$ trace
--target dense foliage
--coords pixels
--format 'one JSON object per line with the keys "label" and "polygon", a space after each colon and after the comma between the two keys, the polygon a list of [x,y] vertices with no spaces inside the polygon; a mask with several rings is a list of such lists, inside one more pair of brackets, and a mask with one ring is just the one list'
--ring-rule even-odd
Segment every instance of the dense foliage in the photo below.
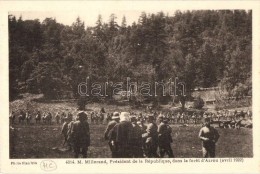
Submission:
{"label": "dense foliage", "polygon": [[202,109],[204,105],[205,104],[203,99],[201,97],[197,97],[194,101],[193,106],[195,109]]}
{"label": "dense foliage", "polygon": [[126,77],[131,77],[132,81],[141,82],[166,81],[170,78],[176,77],[185,82],[187,93],[196,87],[207,87],[220,86],[227,90],[229,94],[242,96],[251,95],[252,83],[252,11],[232,10],[208,11],[187,11],[183,12],[177,11],[172,16],[166,15],[162,12],[155,14],[147,14],[143,12],[140,16],[138,21],[130,26],[126,25],[126,17],[122,19],[121,26],[116,21],[116,16],[112,14],[108,22],[103,22],[100,14],[94,27],[86,27],[79,17],[70,27],[57,23],[55,19],[47,18],[42,22],[38,20],[23,20],[21,16],[18,20],[10,14],[9,19],[9,38],[10,98],[14,99],[20,92],[43,93],[46,98],[54,99],[67,92],[73,93],[74,97],[78,97],[78,84],[85,81],[87,77],[96,82],[112,81],[117,82],[126,81]]}

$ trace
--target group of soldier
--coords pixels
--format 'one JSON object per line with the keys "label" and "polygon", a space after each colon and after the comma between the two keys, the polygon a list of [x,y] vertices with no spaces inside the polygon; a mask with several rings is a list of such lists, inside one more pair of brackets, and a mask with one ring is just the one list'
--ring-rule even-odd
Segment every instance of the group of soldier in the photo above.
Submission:
{"label": "group of soldier", "polygon": [[64,122],[62,126],[61,133],[64,137],[63,147],[67,142],[67,144],[69,147],[68,151],[69,150],[72,150],[72,147],[74,152],[74,157],[77,158],[79,157],[79,154],[82,154],[82,157],[86,159],[87,155],[88,148],[90,144],[90,136],[89,125],[87,121],[87,115],[85,112],[81,111],[77,114],[77,116],[74,122],[72,119],[72,117],[68,117],[64,118]]}
{"label": "group of soldier", "polygon": [[[238,123],[240,119],[252,119],[252,115],[251,112],[240,112],[234,111],[233,113],[225,111],[223,112],[197,114],[194,112],[191,116],[184,112],[175,114],[173,113],[160,113],[152,112],[148,114],[123,112],[107,113],[105,117],[105,111],[102,107],[99,113],[93,112],[90,113],[90,119],[91,123],[104,123],[105,118],[108,124],[104,133],[104,139],[107,140],[113,158],[140,158],[145,157],[149,158],[156,157],[163,157],[166,155],[169,157],[174,157],[173,151],[170,144],[173,143],[172,135],[172,129],[168,124],[179,123],[185,123],[185,118],[190,118],[194,120],[194,123],[197,123],[198,118],[205,121],[199,121],[204,124],[199,133],[199,138],[202,142],[202,147],[203,157],[215,157],[215,145],[218,140],[219,135],[216,129],[210,126],[211,123],[222,120],[224,124]],[[61,133],[64,137],[63,147],[66,143],[70,150],[74,150],[74,157],[79,157],[80,152],[84,158],[87,157],[88,146],[90,145],[90,138],[89,123],[87,122],[88,116],[84,111],[80,111],[73,121],[73,115],[69,112],[66,114],[57,112],[54,117],[50,112],[44,112],[42,115],[40,111],[37,111],[35,118],[36,124],[40,123],[43,119],[43,123],[50,124],[52,119],[54,118],[56,123],[62,125]],[[19,123],[25,120],[28,124],[32,118],[29,112],[20,111],[18,117]],[[15,115],[12,111],[9,118],[12,125],[15,119]]]}
{"label": "group of soldier", "polygon": [[36,114],[34,118],[33,118],[32,114],[33,113],[28,110],[26,111],[20,110],[18,114],[18,115],[11,111],[9,117],[10,124],[14,124],[16,119],[16,115],[17,115],[18,121],[18,123],[22,123],[25,121],[27,125],[30,125],[32,123],[32,119],[35,119],[35,123],[38,124],[42,123],[45,124],[52,124],[53,117],[55,119],[55,123],[60,124],[64,123],[65,119],[67,119],[67,118],[72,120],[73,116],[69,111],[67,114],[65,112],[61,112],[63,113],[57,112],[54,117],[51,112],[45,112],[41,113],[39,110],[35,112],[37,113]]}
{"label": "group of soldier", "polygon": [[[200,124],[206,118],[208,118],[213,122],[231,121],[236,122],[240,121],[242,119],[247,119],[251,120],[252,118],[252,114],[249,110],[247,111],[234,111],[222,110],[224,111],[219,111],[215,113],[213,112],[190,112],[192,113],[186,112],[177,112],[177,113],[173,111],[171,112],[166,112],[164,113],[165,117],[169,120],[169,123],[174,124]],[[156,117],[162,113],[153,112],[153,115]],[[141,116],[143,115],[141,114],[140,114]],[[145,116],[144,119],[146,118]]]}
{"label": "group of soldier", "polygon": [[[165,118],[167,118],[169,124],[201,124],[205,118],[209,118],[212,123],[218,123],[219,127],[228,128],[235,128],[239,127],[242,120],[248,120],[252,122],[252,113],[249,111],[236,111],[230,112],[232,111],[223,110],[216,113],[210,112],[204,112],[199,113],[193,112],[192,113],[186,112],[166,112],[162,113],[156,112],[144,113],[139,113],[139,114],[131,112],[130,115],[136,115],[140,121],[141,118],[146,123],[148,119],[148,115],[153,115],[158,120],[158,116],[163,114]],[[35,123],[38,124],[42,123],[45,124],[52,124],[53,119],[56,124],[63,124],[66,118],[71,119],[73,116],[71,112],[66,113],[64,112],[58,112],[54,115],[50,112],[45,112],[41,113],[40,111],[36,111],[35,118],[32,117],[32,112],[26,111],[26,112],[22,110],[17,114],[12,111],[9,116],[10,124],[15,124],[16,115],[18,119],[18,123],[26,122],[27,125],[30,125],[32,123],[32,119],[35,119]],[[95,111],[89,113],[90,117],[90,124],[102,124],[107,123],[111,121],[114,113],[106,113],[104,109],[105,108],[101,108],[100,112],[93,112]],[[248,124],[247,127],[252,127],[252,124]]]}
{"label": "group of soldier", "polygon": [[[111,118],[112,119],[107,126],[104,133],[104,139],[108,141],[108,145],[111,151],[112,158],[155,158],[159,157],[162,158],[166,155],[170,158],[174,157],[173,151],[170,144],[173,143],[172,135],[172,128],[168,125],[169,119],[161,114],[158,117],[159,125],[156,124],[156,118],[153,114],[147,116],[147,124],[144,123],[144,119],[142,117],[134,115],[128,112],[114,112]],[[63,147],[66,143],[70,150],[74,150],[74,157],[78,158],[81,153],[83,158],[87,158],[87,153],[90,142],[90,134],[89,125],[87,121],[87,114],[81,110],[77,115],[75,122],[71,118],[66,118],[62,126],[61,134],[64,136],[64,140]],[[219,138],[218,130],[210,126],[210,118],[205,118],[204,124],[199,133],[199,138],[202,142],[202,147],[203,157],[215,157],[215,145]]]}
{"label": "group of soldier", "polygon": [[[108,142],[113,158],[127,158],[134,157],[138,158],[145,157],[164,157],[165,153],[170,157],[174,157],[173,152],[171,148],[172,139],[171,134],[172,130],[168,123],[168,119],[162,115],[159,116],[160,123],[158,126],[155,122],[155,117],[152,115],[148,115],[147,126],[146,126],[143,119],[135,115],[131,115],[127,112],[120,112],[122,113],[114,112],[112,118],[113,120],[109,122],[104,134],[104,138],[109,141]],[[157,150],[159,147],[160,155],[157,154]]]}

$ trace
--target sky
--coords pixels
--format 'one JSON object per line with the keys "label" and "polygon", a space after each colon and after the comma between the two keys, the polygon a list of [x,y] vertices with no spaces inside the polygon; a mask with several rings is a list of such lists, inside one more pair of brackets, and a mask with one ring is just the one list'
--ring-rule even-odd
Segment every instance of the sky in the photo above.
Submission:
{"label": "sky", "polygon": [[[116,1],[79,1],[75,2],[65,1],[57,2],[59,1],[49,2],[50,1],[42,2],[37,2],[31,3],[21,2],[17,8],[11,6],[14,10],[11,10],[7,13],[14,15],[18,18],[22,16],[23,20],[32,19],[38,19],[42,22],[45,18],[50,17],[55,18],[57,22],[67,25],[71,25],[74,21],[75,22],[77,17],[80,17],[81,20],[84,21],[86,26],[94,26],[97,20],[99,13],[102,17],[104,22],[109,22],[109,17],[112,13],[116,15],[117,19],[117,22],[120,26],[122,19],[124,15],[126,18],[127,25],[132,25],[133,21],[137,22],[139,17],[143,11],[148,14],[161,12],[162,11],[166,14],[173,15],[177,9],[181,9],[176,5],[176,2],[172,2],[140,1]],[[15,9],[20,9],[16,11]]]}
{"label": "sky", "polygon": [[[117,18],[116,20],[119,25],[121,25],[122,19],[124,15],[126,18],[127,25],[131,25],[133,22],[137,22],[139,18],[139,17],[143,11],[139,10],[124,11],[120,10],[121,11],[114,10],[116,11],[90,11],[86,12],[82,11],[74,12],[76,11],[69,11],[65,12],[57,11],[49,11],[45,12],[41,11],[12,11],[8,13],[17,17],[15,18],[19,18],[21,15],[23,20],[28,20],[39,19],[41,23],[45,18],[55,18],[58,23],[61,23],[66,25],[70,25],[74,22],[75,22],[77,17],[80,17],[81,20],[85,22],[85,26],[95,26],[95,24],[98,18],[99,13],[102,17],[103,22],[108,22],[110,16],[113,12],[115,14]],[[148,14],[149,13],[156,13],[160,12],[160,10],[156,11],[155,10],[151,11],[144,11]],[[168,11],[162,11],[166,13],[165,14],[169,13],[169,15],[173,15],[175,11],[174,10],[170,12]]]}
{"label": "sky", "polygon": [[243,4],[241,3],[237,8],[237,2],[231,3],[209,2],[196,2],[196,3],[188,1],[127,1],[120,0],[116,1],[78,1],[74,2],[68,1],[35,1],[34,3],[22,1],[15,6],[13,4],[9,4],[11,10],[8,11],[8,13],[14,15],[18,18],[22,16],[23,20],[32,19],[38,19],[42,22],[46,18],[55,18],[57,22],[67,25],[71,25],[75,21],[78,16],[81,20],[85,22],[85,26],[95,26],[99,13],[102,17],[104,22],[109,22],[109,16],[113,13],[117,16],[117,22],[120,26],[122,19],[124,15],[126,18],[127,25],[132,25],[133,21],[137,22],[139,17],[143,11],[148,14],[161,12],[161,11],[170,16],[173,16],[176,10],[184,11],[188,10],[231,9],[240,9],[242,4],[242,8],[243,7],[248,9],[248,3]]}

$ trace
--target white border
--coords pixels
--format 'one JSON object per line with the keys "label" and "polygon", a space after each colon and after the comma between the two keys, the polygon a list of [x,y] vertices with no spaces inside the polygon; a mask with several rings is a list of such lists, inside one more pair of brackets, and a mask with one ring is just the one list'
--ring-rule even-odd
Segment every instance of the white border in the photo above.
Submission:
{"label": "white border", "polygon": [[[207,9],[253,9],[253,115],[254,124],[253,129],[253,145],[254,157],[245,159],[245,163],[177,163],[169,165],[159,164],[152,164],[154,165],[144,164],[96,165],[65,165],[66,159],[52,159],[58,166],[57,170],[56,170],[51,173],[85,173],[260,173],[260,145],[259,141],[260,135],[259,125],[260,121],[259,98],[260,72],[258,68],[260,64],[259,60],[260,56],[259,53],[260,47],[259,43],[260,39],[259,35],[260,29],[260,1],[159,1],[87,1],[4,1],[0,1],[0,73],[0,97],[1,101],[0,118],[0,134],[0,142],[1,147],[0,151],[1,157],[1,172],[6,173],[44,173],[39,166],[42,159],[9,160],[8,150],[9,144],[8,132],[9,128],[8,123],[9,108],[8,91],[8,20],[8,12],[11,11],[94,11],[110,11],[117,10],[123,7],[128,10],[155,11],[173,10],[182,9],[190,10]],[[16,166],[10,166],[11,161],[35,161],[39,164],[35,166]]]}

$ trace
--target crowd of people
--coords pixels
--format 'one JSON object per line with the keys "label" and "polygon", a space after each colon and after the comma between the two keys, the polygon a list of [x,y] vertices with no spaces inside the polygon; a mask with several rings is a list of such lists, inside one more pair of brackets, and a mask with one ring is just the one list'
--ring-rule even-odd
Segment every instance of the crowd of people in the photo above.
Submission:
{"label": "crowd of people", "polygon": [[[166,155],[170,158],[174,157],[173,151],[170,144],[173,143],[172,135],[172,129],[169,123],[169,119],[165,115],[161,114],[158,117],[159,124],[156,123],[156,117],[152,114],[148,115],[146,125],[143,118],[139,116],[139,117],[128,112],[114,112],[104,132],[104,139],[107,140],[111,153],[111,158],[158,158],[158,157],[162,158]],[[83,158],[87,157],[88,146],[90,145],[90,138],[89,125],[87,121],[87,114],[82,111],[77,114],[76,121],[65,119],[61,131],[64,137],[63,147],[66,143],[69,148],[68,150],[73,150],[75,159],[81,154]],[[202,127],[199,134],[199,138],[203,141],[203,145],[202,149],[203,153],[203,157],[215,157],[215,144],[218,140],[219,136],[217,130],[210,126],[210,119],[206,117],[204,127]]]}
{"label": "crowd of people", "polygon": [[[252,128],[252,115],[251,111],[233,111],[224,110],[216,112],[178,112],[174,111],[168,112],[157,112],[155,111],[139,113],[130,112],[131,115],[135,115],[136,118],[141,119],[146,123],[149,115],[153,115],[158,122],[158,116],[163,114],[167,119],[169,124],[201,124],[205,118],[209,118],[211,123],[215,123],[219,125],[219,127],[224,128],[240,128],[242,125],[241,123],[246,120],[247,121],[246,125],[243,125],[245,127]],[[36,124],[52,124],[54,123],[59,124],[63,124],[65,121],[65,119],[72,120],[74,115],[70,112],[64,113],[66,112],[57,112],[55,115],[50,112],[43,112],[37,111],[34,117],[32,116],[32,112],[20,110],[18,114],[12,111],[9,116],[10,124],[14,124],[17,116],[19,124],[24,122],[29,126],[34,118]],[[93,111],[87,114],[90,116],[90,124],[106,124],[112,120],[113,113],[106,113],[103,107],[99,112]]]}
{"label": "crowd of people", "polygon": [[[108,145],[111,151],[112,158],[137,158],[148,157],[146,158],[159,157],[163,158],[166,154],[169,157],[174,157],[173,151],[171,147],[173,140],[171,135],[172,131],[170,124],[180,123],[185,124],[191,123],[203,125],[199,133],[199,137],[202,142],[202,147],[203,157],[215,157],[215,143],[218,141],[219,135],[216,129],[210,126],[211,123],[221,123],[225,127],[236,127],[238,123],[245,119],[252,120],[252,115],[250,111],[244,112],[243,111],[239,112],[235,111],[231,112],[227,111],[223,111],[215,113],[207,113],[205,112],[201,114],[193,112],[190,116],[187,112],[180,113],[168,112],[152,112],[144,114],[143,113],[123,112],[106,113],[103,107],[99,112],[93,112],[87,113],[81,110],[74,118],[72,113],[59,112],[53,117],[50,112],[44,112],[42,115],[40,111],[36,112],[35,121],[36,125],[41,123],[47,124],[52,124],[52,120],[54,120],[56,124],[62,124],[61,134],[64,136],[63,146],[67,146],[69,150],[73,150],[75,158],[79,157],[79,154],[82,154],[83,158],[87,157],[88,146],[90,145],[90,135],[88,119],[88,114],[90,119],[90,124],[104,124],[105,120],[108,124],[104,132],[104,139],[108,141]],[[20,111],[18,115],[18,122],[21,123],[25,120],[27,125],[31,123],[32,117],[29,111]],[[12,111],[9,118],[12,125],[15,121],[15,115]]]}
{"label": "crowd of people", "polygon": [[[151,157],[163,157],[166,153],[170,157],[174,157],[171,147],[172,140],[171,133],[172,132],[171,128],[168,124],[168,119],[162,115],[159,116],[160,123],[158,126],[155,122],[155,118],[152,114],[148,116],[148,123],[149,124],[145,125],[143,119],[138,118],[134,115],[130,115],[130,113],[126,112],[114,112],[112,116],[104,133],[104,139],[107,140],[112,154],[112,158],[129,158],[136,157],[134,158]],[[87,157],[87,151],[90,141],[89,126],[87,121],[87,114],[82,111],[77,114],[76,121],[65,119],[65,123],[64,121],[61,132],[64,136],[64,141],[63,145],[68,144],[69,149],[73,149],[74,153],[74,157],[78,157],[81,152],[83,157]],[[160,155],[157,154],[157,148],[159,148]]]}

